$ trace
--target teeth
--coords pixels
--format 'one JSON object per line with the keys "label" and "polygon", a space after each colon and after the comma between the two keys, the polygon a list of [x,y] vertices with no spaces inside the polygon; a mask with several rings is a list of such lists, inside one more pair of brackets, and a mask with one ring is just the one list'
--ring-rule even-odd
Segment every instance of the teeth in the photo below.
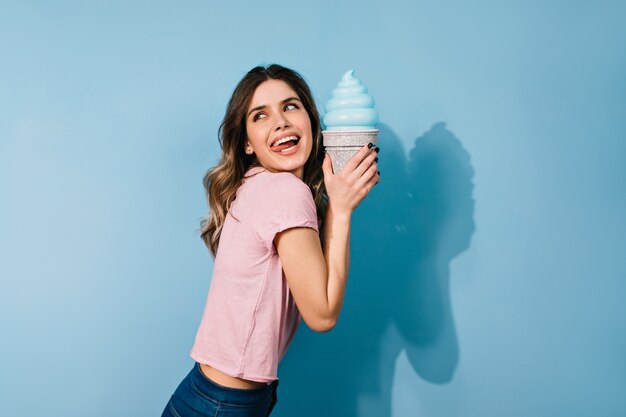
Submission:
{"label": "teeth", "polygon": [[273,143],[271,146],[275,146],[293,140],[297,141],[298,140],[297,136],[293,135],[281,139]]}

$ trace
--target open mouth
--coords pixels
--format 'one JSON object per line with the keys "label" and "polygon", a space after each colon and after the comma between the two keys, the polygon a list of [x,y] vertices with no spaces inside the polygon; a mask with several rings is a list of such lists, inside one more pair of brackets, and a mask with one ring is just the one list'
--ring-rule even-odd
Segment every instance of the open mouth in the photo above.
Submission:
{"label": "open mouth", "polygon": [[279,139],[272,143],[270,149],[275,152],[287,152],[293,148],[297,145],[300,139],[297,135],[292,135]]}

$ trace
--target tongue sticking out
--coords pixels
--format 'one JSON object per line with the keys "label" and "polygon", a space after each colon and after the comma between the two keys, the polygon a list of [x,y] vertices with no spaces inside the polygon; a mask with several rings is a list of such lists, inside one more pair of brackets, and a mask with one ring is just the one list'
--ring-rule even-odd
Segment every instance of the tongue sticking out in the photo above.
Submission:
{"label": "tongue sticking out", "polygon": [[296,143],[297,142],[292,140],[282,144],[273,146],[271,147],[272,151],[277,152],[279,152],[290,147],[294,146]]}

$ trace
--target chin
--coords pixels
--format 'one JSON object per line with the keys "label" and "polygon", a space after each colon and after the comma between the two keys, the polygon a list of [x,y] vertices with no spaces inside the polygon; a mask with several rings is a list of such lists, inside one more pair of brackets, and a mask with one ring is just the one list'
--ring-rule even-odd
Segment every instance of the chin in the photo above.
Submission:
{"label": "chin", "polygon": [[291,172],[293,172],[299,170],[304,170],[304,163],[301,164],[285,165],[279,169],[282,171]]}
{"label": "chin", "polygon": [[302,155],[294,155],[290,157],[281,157],[283,160],[276,161],[276,166],[288,171],[296,170],[301,168],[303,169],[308,159],[304,154]]}

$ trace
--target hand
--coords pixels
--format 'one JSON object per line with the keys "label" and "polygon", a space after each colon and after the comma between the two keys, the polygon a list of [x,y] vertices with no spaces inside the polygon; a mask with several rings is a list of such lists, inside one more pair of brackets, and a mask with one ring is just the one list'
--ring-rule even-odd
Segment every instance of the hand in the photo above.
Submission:
{"label": "hand", "polygon": [[365,145],[350,159],[342,171],[337,174],[333,174],[330,155],[327,153],[323,162],[322,167],[324,175],[324,180],[329,200],[329,204],[335,212],[350,214],[368,194],[375,184],[379,183],[380,177],[378,173],[377,158],[377,152]]}

